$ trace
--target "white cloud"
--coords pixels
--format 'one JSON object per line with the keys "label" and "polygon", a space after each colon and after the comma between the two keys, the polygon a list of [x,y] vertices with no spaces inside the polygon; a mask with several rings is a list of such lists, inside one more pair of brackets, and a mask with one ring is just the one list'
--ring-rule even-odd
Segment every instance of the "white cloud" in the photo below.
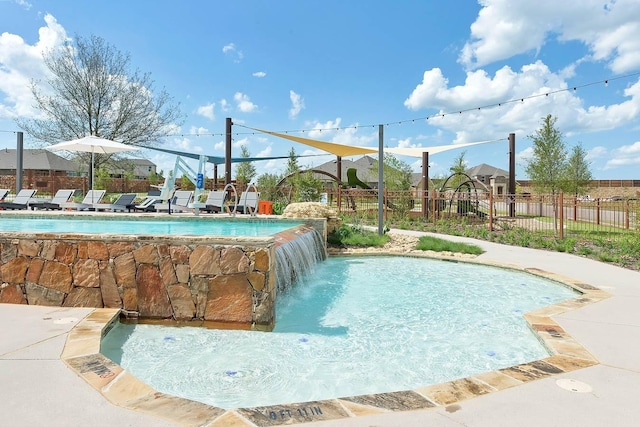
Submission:
{"label": "white cloud", "polygon": [[462,50],[458,61],[471,69],[512,57],[518,54],[529,52],[538,52],[552,36],[561,42],[577,41],[583,43],[590,51],[589,59],[599,61],[606,61],[610,69],[617,73],[627,72],[640,66],[640,57],[637,53],[640,48],[640,3],[636,0],[596,0],[566,1],[545,0],[516,2],[509,0],[481,0],[482,8],[476,20],[471,26],[471,37]]}
{"label": "white cloud", "polygon": [[328,135],[332,135],[333,131],[340,127],[341,123],[341,118],[336,118],[335,122],[330,120],[329,121],[322,123],[315,121],[306,122],[304,126],[311,129],[307,135],[310,138],[315,139],[313,138],[321,139],[321,137],[328,138],[327,134]]}
{"label": "white cloud", "polygon": [[17,4],[24,7],[25,10],[29,10],[32,8],[32,4],[24,0],[14,0],[16,4]]}
{"label": "white cloud", "polygon": [[608,151],[605,147],[599,146],[597,146],[587,151],[585,158],[587,160],[591,160],[603,157],[608,153]]}
{"label": "white cloud", "polygon": [[229,112],[231,109],[231,107],[229,103],[226,99],[223,99],[219,101],[220,109],[223,112]]}
{"label": "white cloud", "polygon": [[208,129],[203,127],[191,126],[190,129],[190,134],[197,135],[205,134],[209,133],[209,130]]}
{"label": "white cloud", "polygon": [[269,145],[255,155],[254,157],[266,157],[271,156],[272,151],[272,147],[273,146]]}
{"label": "white cloud", "polygon": [[232,148],[236,148],[238,149],[242,146],[248,146],[249,144],[249,139],[245,137],[246,138],[238,139],[233,139],[232,144]]}
{"label": "white cloud", "polygon": [[289,111],[289,119],[296,119],[301,110],[305,108],[304,99],[298,94],[292,90],[290,90],[289,94],[292,105],[291,109]]}
{"label": "white cloud", "polygon": [[0,118],[14,118],[18,117],[27,118],[37,117],[39,112],[33,108],[34,101],[31,93],[30,86],[32,80],[44,80],[48,77],[49,73],[43,61],[43,52],[50,50],[69,40],[63,27],[57,23],[56,19],[48,13],[44,18],[46,26],[39,28],[39,40],[33,45],[29,45],[19,36],[5,32],[0,35],[0,93],[4,93],[0,107]]}
{"label": "white cloud", "polygon": [[611,151],[611,159],[608,160],[604,166],[604,170],[614,169],[618,167],[640,165],[640,140],[630,145],[624,145],[616,149]]}
{"label": "white cloud", "polygon": [[632,122],[640,116],[640,79],[627,87],[622,94],[626,99],[617,104],[585,106],[579,92],[567,90],[568,84],[560,75],[553,73],[541,60],[515,71],[507,66],[500,68],[493,77],[483,70],[469,71],[463,85],[449,87],[448,81],[437,68],[426,71],[422,81],[405,101],[405,106],[413,110],[432,109],[439,111],[430,115],[428,123],[436,127],[454,132],[456,143],[479,141],[505,137],[512,132],[522,137],[532,134],[540,126],[540,120],[548,114],[558,117],[558,126],[566,136],[577,134],[613,129]]}
{"label": "white cloud", "polygon": [[252,103],[247,95],[239,92],[234,94],[234,100],[236,104],[239,111],[247,113],[250,112],[254,112],[258,108],[256,104]]}
{"label": "white cloud", "polygon": [[224,46],[223,45],[222,51],[224,54],[233,58],[234,62],[240,62],[243,58],[244,57],[243,52],[238,50],[235,45],[234,43],[230,43]]}
{"label": "white cloud", "polygon": [[533,147],[527,147],[527,148],[517,153],[516,154],[515,158],[517,163],[520,164],[524,164],[528,163],[530,159],[532,159],[534,152]]}
{"label": "white cloud", "polygon": [[260,78],[266,77],[266,72],[260,71],[258,72],[254,72],[252,75],[252,76]]}
{"label": "white cloud", "polygon": [[201,106],[200,105],[197,109],[197,114],[202,116],[211,120],[215,120],[215,116],[214,112],[215,104],[211,103]]}

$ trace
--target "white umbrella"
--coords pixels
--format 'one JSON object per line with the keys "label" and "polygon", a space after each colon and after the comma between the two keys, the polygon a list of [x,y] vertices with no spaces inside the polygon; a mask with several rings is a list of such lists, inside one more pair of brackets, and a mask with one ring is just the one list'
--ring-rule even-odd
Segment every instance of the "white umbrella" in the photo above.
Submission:
{"label": "white umbrella", "polygon": [[105,154],[138,150],[140,148],[91,135],[82,138],[63,142],[47,147],[48,149],[55,150],[63,150],[81,152],[91,152],[91,189],[93,190],[94,179],[93,175],[94,165],[94,154],[96,153]]}

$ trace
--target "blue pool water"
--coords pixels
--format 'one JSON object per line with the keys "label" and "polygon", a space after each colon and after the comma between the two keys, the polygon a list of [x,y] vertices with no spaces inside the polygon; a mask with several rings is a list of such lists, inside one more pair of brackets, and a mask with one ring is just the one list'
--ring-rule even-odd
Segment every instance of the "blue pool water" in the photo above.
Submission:
{"label": "blue pool water", "polygon": [[105,233],[125,235],[130,234],[171,235],[228,236],[241,236],[258,237],[269,236],[300,224],[300,222],[288,221],[255,220],[208,218],[189,218],[179,219],[175,218],[141,219],[130,217],[119,219],[94,218],[87,216],[46,217],[42,216],[1,216],[0,221],[0,231],[15,232],[50,233]]}
{"label": "blue pool water", "polygon": [[554,282],[521,272],[469,264],[400,257],[329,258],[286,293],[278,296],[276,329],[272,332],[242,331],[148,325],[118,325],[103,339],[102,352],[136,376],[160,391],[225,408],[250,407],[412,389],[548,357],[548,352],[531,331],[521,314],[575,297],[578,293]]}

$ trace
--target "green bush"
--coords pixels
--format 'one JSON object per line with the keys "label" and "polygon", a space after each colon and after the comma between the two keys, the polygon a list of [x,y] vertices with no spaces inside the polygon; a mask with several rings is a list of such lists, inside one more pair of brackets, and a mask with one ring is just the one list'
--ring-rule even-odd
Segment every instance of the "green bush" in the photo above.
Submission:
{"label": "green bush", "polygon": [[339,228],[332,233],[328,235],[327,240],[331,245],[365,247],[377,247],[384,246],[390,239],[388,235],[379,235],[372,231],[366,230],[358,226],[354,226],[343,224]]}

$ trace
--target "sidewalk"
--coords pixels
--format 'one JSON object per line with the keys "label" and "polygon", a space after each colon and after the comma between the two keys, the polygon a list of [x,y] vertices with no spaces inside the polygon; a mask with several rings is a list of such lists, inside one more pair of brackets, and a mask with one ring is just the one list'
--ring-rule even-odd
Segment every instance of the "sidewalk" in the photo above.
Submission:
{"label": "sidewalk", "polygon": [[[476,244],[487,251],[478,258],[486,261],[541,269],[580,280],[609,292],[613,297],[553,318],[600,361],[599,365],[535,381],[461,402],[455,405],[424,410],[355,417],[333,421],[303,424],[307,426],[449,426],[453,427],[540,426],[602,426],[629,427],[639,425],[640,407],[637,403],[637,393],[640,387],[640,273],[566,254],[506,246],[464,238],[437,235],[442,238]],[[162,419],[114,406],[61,361],[60,356],[69,330],[92,311],[91,309],[26,306],[2,304],[0,308],[0,425],[15,426],[168,426],[175,425]],[[590,387],[591,391],[583,393],[569,391],[556,385],[559,379],[579,380],[578,387]],[[393,232],[420,235],[425,234],[393,229]]]}

